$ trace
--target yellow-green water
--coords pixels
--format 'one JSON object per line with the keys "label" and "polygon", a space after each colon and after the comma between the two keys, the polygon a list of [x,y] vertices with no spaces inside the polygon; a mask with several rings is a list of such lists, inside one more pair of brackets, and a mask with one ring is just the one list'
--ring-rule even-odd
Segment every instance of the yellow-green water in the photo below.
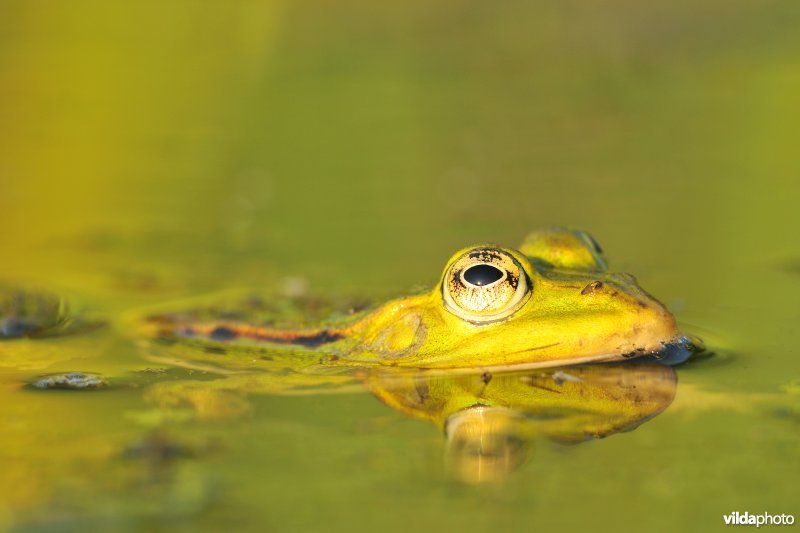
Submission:
{"label": "yellow-green water", "polygon": [[[281,531],[536,530],[697,530],[723,527],[722,515],[738,511],[800,514],[796,485],[800,463],[796,344],[800,274],[797,140],[800,135],[800,10],[794,1],[612,2],[175,2],[163,3],[11,1],[0,6],[0,282],[51,290],[107,322],[106,328],[62,338],[2,342],[0,369],[0,529],[252,529]],[[602,242],[614,270],[630,271],[715,350],[716,357],[678,368],[677,398],[665,412],[634,431],[576,445],[537,442],[529,461],[503,483],[476,487],[457,483],[445,474],[445,439],[434,425],[400,415],[363,390],[329,395],[252,395],[247,416],[201,421],[147,418],[146,386],[93,393],[23,391],[20,385],[43,373],[77,370],[119,376],[151,366],[125,318],[140,309],[224,289],[281,287],[287,278],[302,277],[312,293],[385,296],[433,281],[453,249],[485,240],[515,245],[531,228],[556,224],[586,228]],[[155,427],[186,447],[187,456],[160,463],[138,449]]]}

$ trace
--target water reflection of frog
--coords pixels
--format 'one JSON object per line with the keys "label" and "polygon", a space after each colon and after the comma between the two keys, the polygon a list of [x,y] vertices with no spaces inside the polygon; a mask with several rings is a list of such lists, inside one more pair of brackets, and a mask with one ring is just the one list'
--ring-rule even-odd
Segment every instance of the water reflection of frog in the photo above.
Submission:
{"label": "water reflection of frog", "polygon": [[249,373],[208,381],[185,380],[159,383],[149,389],[146,397],[160,408],[153,413],[156,422],[174,417],[196,416],[217,418],[237,416],[250,408],[245,394],[316,394],[359,391],[365,388],[389,407],[405,415],[430,422],[444,430],[447,440],[446,457],[449,469],[456,479],[469,483],[499,481],[529,459],[533,443],[539,436],[563,443],[574,443],[632,429],[667,408],[674,398],[677,380],[672,367],[651,361],[632,361],[621,363],[580,365],[495,373],[486,372],[460,373],[378,367],[361,368],[350,374],[316,375],[294,374],[305,378],[299,381],[291,374]]}
{"label": "water reflection of frog", "polygon": [[374,373],[365,381],[371,391],[386,404],[409,416],[430,421],[444,430],[447,441],[447,460],[451,473],[458,479],[471,483],[499,481],[528,459],[533,441],[537,436],[568,443],[604,437],[620,431],[630,430],[664,410],[674,399],[677,381],[672,367],[652,362],[633,362],[623,364],[584,365],[498,374],[494,376],[486,373],[460,376]]}
{"label": "water reflection of frog", "polygon": [[[599,245],[585,232],[562,229],[550,229],[531,233],[518,250],[492,245],[479,245],[460,250],[449,260],[438,283],[431,292],[398,298],[347,320],[327,322],[314,327],[278,328],[242,315],[232,319],[211,310],[152,314],[148,323],[154,338],[203,346],[193,357],[204,354],[207,362],[230,369],[251,366],[252,360],[234,362],[235,355],[256,351],[309,352],[339,365],[387,365],[403,367],[446,369],[524,365],[528,367],[572,363],[620,360],[631,356],[657,353],[681,339],[672,314],[661,304],[641,289],[631,275],[607,273]],[[224,363],[219,354],[231,355]]]}

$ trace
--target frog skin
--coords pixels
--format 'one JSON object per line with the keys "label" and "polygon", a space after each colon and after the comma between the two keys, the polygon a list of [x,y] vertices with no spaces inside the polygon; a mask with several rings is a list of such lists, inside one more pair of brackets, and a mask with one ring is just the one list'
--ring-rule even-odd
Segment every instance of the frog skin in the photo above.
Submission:
{"label": "frog skin", "polygon": [[457,251],[447,263],[437,285],[429,292],[397,298],[352,319],[314,328],[287,329],[211,317],[201,320],[185,314],[153,314],[146,320],[152,337],[173,341],[190,341],[232,352],[237,345],[249,352],[260,347],[273,353],[283,351],[310,353],[313,361],[325,360],[341,365],[359,366],[382,365],[443,370],[516,366],[533,367],[616,360],[661,352],[665,347],[682,342],[674,317],[663,305],[639,287],[632,275],[607,272],[601,249],[587,233],[558,227],[531,232],[518,250],[491,244],[473,246]]}

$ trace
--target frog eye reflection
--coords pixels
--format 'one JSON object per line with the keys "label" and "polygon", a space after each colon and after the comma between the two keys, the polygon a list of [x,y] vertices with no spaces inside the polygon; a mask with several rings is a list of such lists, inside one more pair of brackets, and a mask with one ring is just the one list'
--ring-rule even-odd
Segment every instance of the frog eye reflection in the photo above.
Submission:
{"label": "frog eye reflection", "polygon": [[455,260],[448,269],[443,280],[442,292],[445,305],[448,310],[461,318],[476,323],[485,323],[500,320],[509,316],[519,308],[530,291],[530,283],[524,270],[513,256],[504,251],[490,248],[477,248],[467,252]]}

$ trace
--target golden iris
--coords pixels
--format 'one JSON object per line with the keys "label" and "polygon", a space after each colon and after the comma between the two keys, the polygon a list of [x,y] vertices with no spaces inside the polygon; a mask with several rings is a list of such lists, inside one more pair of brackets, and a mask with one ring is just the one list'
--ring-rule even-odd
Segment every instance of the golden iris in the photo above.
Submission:
{"label": "golden iris", "polygon": [[492,248],[476,248],[466,252],[451,263],[444,277],[442,292],[446,308],[458,317],[477,323],[492,322],[506,318],[519,308],[530,291],[530,283],[524,270],[513,256],[503,250]]}

